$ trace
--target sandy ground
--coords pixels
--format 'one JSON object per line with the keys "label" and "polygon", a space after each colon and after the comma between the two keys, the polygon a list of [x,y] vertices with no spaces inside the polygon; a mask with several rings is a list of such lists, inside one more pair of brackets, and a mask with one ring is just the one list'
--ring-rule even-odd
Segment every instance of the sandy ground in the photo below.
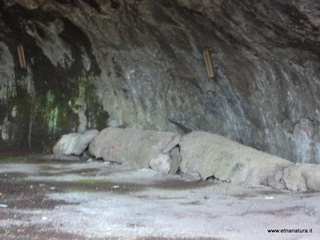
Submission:
{"label": "sandy ground", "polygon": [[[251,187],[233,185],[228,183],[220,183],[190,179],[178,175],[174,176],[166,176],[149,169],[133,169],[96,161],[91,162],[31,161],[27,160],[11,163],[0,162],[0,239],[127,239],[320,239],[320,193],[311,192],[301,193],[278,191],[263,186]],[[306,229],[309,233],[268,233],[268,229],[288,229],[301,230]]]}

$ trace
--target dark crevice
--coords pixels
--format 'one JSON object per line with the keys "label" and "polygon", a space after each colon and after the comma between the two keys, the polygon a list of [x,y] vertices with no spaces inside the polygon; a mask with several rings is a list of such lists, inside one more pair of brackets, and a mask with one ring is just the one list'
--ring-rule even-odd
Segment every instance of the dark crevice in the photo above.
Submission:
{"label": "dark crevice", "polygon": [[121,4],[116,0],[109,0],[111,5],[111,8],[115,9],[119,9],[117,8],[121,7]]}
{"label": "dark crevice", "polygon": [[170,118],[168,118],[169,122],[170,122],[177,126],[178,127],[186,134],[193,131],[193,129],[190,129],[192,128],[186,126],[180,122],[172,119]]}
{"label": "dark crevice", "polygon": [[96,11],[101,13],[101,9],[98,3],[94,0],[82,0],[85,2],[90,6],[96,10]]}
{"label": "dark crevice", "polygon": [[72,51],[73,58],[76,60],[71,69],[68,70],[69,73],[75,73],[75,77],[81,74],[83,68],[81,56],[82,54],[81,47],[84,47],[85,50],[89,57],[89,58],[92,62],[90,72],[95,75],[100,75],[101,71],[95,57],[92,53],[92,49],[90,41],[85,33],[70,21],[69,19],[65,18],[61,18],[64,24],[64,28],[62,32],[59,36],[65,41],[68,43]]}
{"label": "dark crevice", "polygon": [[58,2],[64,4],[74,4],[79,0],[55,0]]}

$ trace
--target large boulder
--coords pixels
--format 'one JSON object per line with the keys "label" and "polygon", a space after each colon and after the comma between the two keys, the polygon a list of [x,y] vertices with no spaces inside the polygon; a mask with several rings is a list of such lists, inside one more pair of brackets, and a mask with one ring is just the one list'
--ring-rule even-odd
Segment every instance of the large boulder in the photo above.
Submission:
{"label": "large boulder", "polygon": [[92,140],[98,135],[99,131],[97,130],[89,130],[82,133],[74,133],[63,135],[60,140],[56,143],[53,149],[54,154],[62,155],[81,155],[84,151],[89,145]]}
{"label": "large boulder", "polygon": [[100,132],[98,136],[92,141],[89,147],[90,154],[91,154],[97,158],[101,158],[107,161],[120,163],[124,165],[141,168],[146,168],[150,167],[164,173],[169,173],[172,165],[171,150],[180,143],[181,136],[170,132],[163,132],[147,130],[140,130],[129,128],[124,129],[118,128],[106,128]]}
{"label": "large boulder", "polygon": [[273,176],[279,171],[293,164],[292,162],[283,159],[254,149],[240,144],[218,135],[204,132],[195,131],[184,136],[180,144],[182,161],[180,165],[180,169],[183,173],[206,179],[210,177],[224,181],[240,184],[259,185],[267,182],[268,177]]}

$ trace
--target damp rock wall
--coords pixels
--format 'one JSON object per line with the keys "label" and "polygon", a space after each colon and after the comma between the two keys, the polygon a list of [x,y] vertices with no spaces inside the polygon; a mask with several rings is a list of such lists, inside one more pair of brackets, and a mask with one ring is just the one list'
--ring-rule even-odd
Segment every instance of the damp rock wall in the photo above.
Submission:
{"label": "damp rock wall", "polygon": [[[240,1],[143,0],[137,1],[111,0],[62,0],[58,1],[44,0],[0,0],[0,144],[39,147],[53,143],[62,133],[81,132],[90,128],[102,129],[106,127],[126,127],[187,133],[193,130],[206,131],[219,134],[241,143],[296,162],[320,163],[320,64],[320,5],[317,0],[300,1],[278,0],[253,2],[248,0]],[[215,76],[209,79],[203,57],[203,50],[209,50]],[[27,70],[21,69],[16,47],[20,44],[24,47]]]}

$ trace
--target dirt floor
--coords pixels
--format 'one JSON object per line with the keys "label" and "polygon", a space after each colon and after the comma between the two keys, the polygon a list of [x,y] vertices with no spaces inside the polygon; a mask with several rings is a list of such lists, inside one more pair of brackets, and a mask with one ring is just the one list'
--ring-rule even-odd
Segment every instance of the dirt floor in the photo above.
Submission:
{"label": "dirt floor", "polygon": [[[150,169],[134,169],[99,161],[68,161],[46,160],[41,156],[24,153],[1,152],[0,157],[0,239],[24,240],[93,239],[220,239],[320,239],[320,193],[313,192],[299,193],[274,190],[263,186],[249,187],[211,181],[200,181],[179,175],[165,176]],[[286,233],[271,233],[267,230],[278,230]]]}

